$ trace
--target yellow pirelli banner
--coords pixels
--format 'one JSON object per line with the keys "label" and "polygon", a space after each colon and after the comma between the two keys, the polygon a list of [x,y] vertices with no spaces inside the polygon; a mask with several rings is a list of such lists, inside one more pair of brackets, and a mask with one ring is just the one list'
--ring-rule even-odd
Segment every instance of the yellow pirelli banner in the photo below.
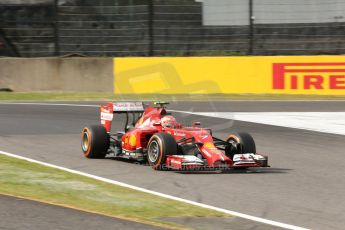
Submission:
{"label": "yellow pirelli banner", "polygon": [[156,57],[114,58],[114,86],[115,94],[216,94],[220,93],[229,94],[303,94],[326,95],[345,95],[345,56],[257,56],[249,57]]}

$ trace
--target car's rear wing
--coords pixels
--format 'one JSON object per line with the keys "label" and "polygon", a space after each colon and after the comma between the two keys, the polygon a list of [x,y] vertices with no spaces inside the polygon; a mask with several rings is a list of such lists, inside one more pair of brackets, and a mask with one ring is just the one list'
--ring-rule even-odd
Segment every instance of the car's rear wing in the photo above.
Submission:
{"label": "car's rear wing", "polygon": [[119,114],[123,113],[126,114],[125,132],[127,128],[129,121],[129,114],[132,114],[132,125],[135,125],[134,124],[138,118],[138,113],[140,117],[140,115],[145,110],[143,102],[110,102],[100,106],[101,123],[109,133],[110,131],[112,122],[114,114]]}
{"label": "car's rear wing", "polygon": [[129,112],[136,113],[140,113],[144,112],[144,106],[143,102],[113,102],[113,113],[124,113]]}

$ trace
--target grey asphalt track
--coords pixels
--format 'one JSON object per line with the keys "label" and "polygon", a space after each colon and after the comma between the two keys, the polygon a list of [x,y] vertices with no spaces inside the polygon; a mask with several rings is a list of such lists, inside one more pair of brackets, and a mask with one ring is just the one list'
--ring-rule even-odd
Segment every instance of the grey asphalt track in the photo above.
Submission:
{"label": "grey asphalt track", "polygon": [[[238,121],[234,121],[175,113],[176,117],[186,123],[197,120],[205,126],[213,128],[216,136],[223,138],[232,130],[251,132],[256,142],[258,151],[269,155],[271,169],[253,169],[249,171],[237,171],[220,174],[210,173],[190,173],[162,172],[154,171],[147,166],[112,160],[88,160],[82,156],[80,148],[80,131],[84,125],[99,123],[99,112],[97,108],[89,107],[44,106],[34,105],[0,105],[0,149],[6,151],[39,160],[105,177],[141,187],[243,213],[312,229],[344,229],[345,223],[345,187],[344,172],[345,160],[344,156],[345,136],[328,134]],[[171,108],[177,110],[208,111],[238,111],[242,112],[251,111],[345,111],[345,102],[325,102],[185,102],[173,103]],[[113,127],[121,128],[123,124],[123,117],[115,115]]]}
{"label": "grey asphalt track", "polygon": [[141,229],[145,230],[154,229],[163,229],[154,226],[137,223],[90,213],[57,206],[24,199],[17,198],[8,196],[0,195],[0,229],[30,230],[46,230],[50,229],[55,230],[68,230],[72,229],[95,230],[95,229],[110,230],[119,229],[124,230]]}

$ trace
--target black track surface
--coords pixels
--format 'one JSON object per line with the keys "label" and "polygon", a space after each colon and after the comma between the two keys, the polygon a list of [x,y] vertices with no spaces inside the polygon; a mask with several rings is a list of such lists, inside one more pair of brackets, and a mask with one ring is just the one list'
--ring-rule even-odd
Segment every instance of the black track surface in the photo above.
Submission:
{"label": "black track surface", "polygon": [[[0,107],[0,149],[6,151],[39,160],[105,177],[141,187],[243,213],[299,226],[315,229],[343,229],[345,225],[345,187],[344,172],[345,160],[344,156],[345,136],[328,134],[252,123],[204,117],[174,113],[177,119],[187,123],[196,120],[201,121],[203,126],[213,128],[216,136],[223,138],[232,130],[250,132],[256,141],[257,151],[269,155],[269,162],[272,168],[266,169],[254,169],[247,171],[232,171],[221,174],[215,173],[185,173],[153,171],[151,167],[114,160],[92,160],[84,158],[80,148],[80,132],[84,125],[99,123],[99,109],[92,107],[80,107],[25,105],[1,105]],[[345,102],[191,102],[172,103],[172,108],[176,110],[214,111],[345,111]],[[123,126],[123,117],[115,115],[113,126],[119,129]]]}

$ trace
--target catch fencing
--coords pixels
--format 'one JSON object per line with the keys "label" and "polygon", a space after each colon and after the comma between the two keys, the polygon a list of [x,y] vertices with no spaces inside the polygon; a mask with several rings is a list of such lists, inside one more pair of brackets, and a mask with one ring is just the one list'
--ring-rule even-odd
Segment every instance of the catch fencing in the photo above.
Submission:
{"label": "catch fencing", "polygon": [[345,19],[342,15],[345,10],[345,1],[341,0],[210,0],[73,0],[1,0],[0,5],[0,56],[44,57],[49,56],[108,56],[112,57],[125,56],[223,56],[246,55],[294,55],[343,54],[345,50]]}

